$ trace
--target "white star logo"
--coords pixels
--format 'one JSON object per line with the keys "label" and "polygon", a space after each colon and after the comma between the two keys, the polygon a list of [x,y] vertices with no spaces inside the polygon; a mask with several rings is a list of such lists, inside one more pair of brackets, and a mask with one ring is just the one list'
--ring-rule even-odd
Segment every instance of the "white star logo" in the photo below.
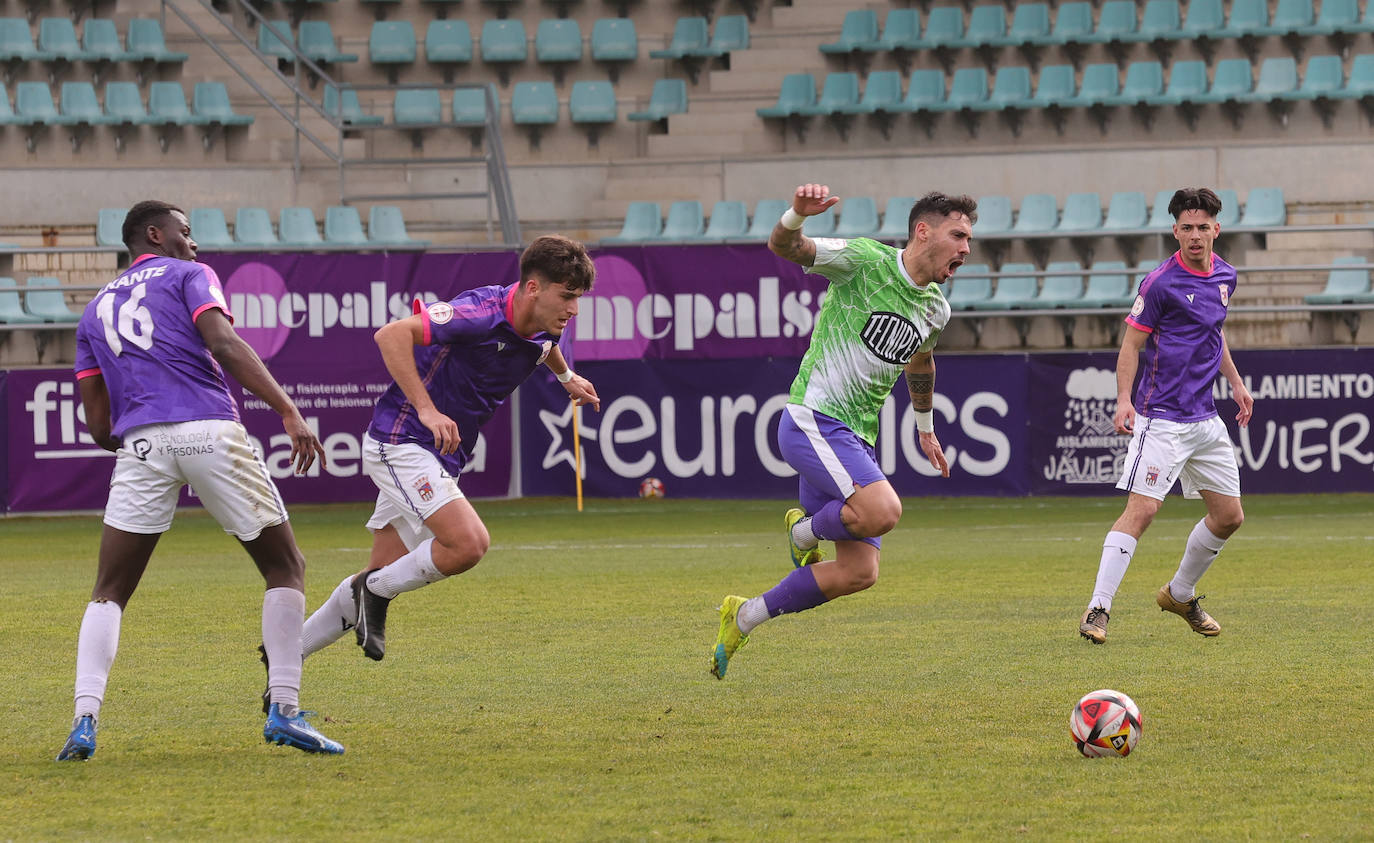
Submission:
{"label": "white star logo", "polygon": [[[546,410],[539,410],[539,419],[549,433],[550,440],[548,449],[543,458],[541,469],[548,470],[564,462],[569,468],[575,468],[575,460],[572,443],[565,440],[565,431],[571,432],[574,408],[572,402],[568,402],[561,413],[556,413]],[[578,431],[581,439],[589,442],[597,440],[597,431],[586,425],[584,416],[579,415]],[[582,477],[586,477],[586,460],[583,464]],[[576,408],[579,413],[582,408]]]}

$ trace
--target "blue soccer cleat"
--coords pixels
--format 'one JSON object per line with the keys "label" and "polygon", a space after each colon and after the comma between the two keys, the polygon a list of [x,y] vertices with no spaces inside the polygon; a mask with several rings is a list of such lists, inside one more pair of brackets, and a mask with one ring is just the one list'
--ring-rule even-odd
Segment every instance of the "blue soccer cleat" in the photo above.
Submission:
{"label": "blue soccer cleat", "polygon": [[75,721],[73,729],[66,742],[56,759],[58,761],[80,760],[84,761],[94,754],[96,747],[96,725],[94,717],[90,715],[83,715]]}
{"label": "blue soccer cleat", "polygon": [[314,713],[298,711],[290,718],[281,711],[280,703],[272,703],[263,733],[266,742],[297,748],[307,752],[334,754],[343,754],[345,750],[342,745],[322,735],[306,720],[306,716]]}

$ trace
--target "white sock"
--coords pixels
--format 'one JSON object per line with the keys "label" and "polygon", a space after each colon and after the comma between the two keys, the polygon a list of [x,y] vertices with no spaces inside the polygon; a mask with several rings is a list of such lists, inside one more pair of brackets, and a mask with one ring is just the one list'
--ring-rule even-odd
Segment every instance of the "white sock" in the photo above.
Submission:
{"label": "white sock", "polygon": [[353,598],[352,585],[354,574],[345,577],[326,600],[304,623],[302,641],[303,657],[307,657],[320,650],[342,637],[347,631],[353,628],[357,617],[357,607]]}
{"label": "white sock", "polygon": [[1137,546],[1138,540],[1128,534],[1117,531],[1109,531],[1105,540],[1092,599],[1088,608],[1099,607],[1110,612],[1113,599],[1127,570]]}
{"label": "white sock", "polygon": [[768,620],[770,616],[764,600],[762,596],[757,596],[746,601],[737,611],[736,622],[743,635],[747,635],[759,625]]}
{"label": "white sock", "polygon": [[1170,584],[1170,591],[1176,601],[1187,602],[1194,597],[1196,584],[1206,572],[1225,544],[1226,539],[1215,536],[1206,525],[1204,518],[1195,525],[1188,538],[1183,556],[1178,569]]}
{"label": "white sock", "polygon": [[94,601],[87,605],[79,631],[75,688],[75,718],[89,715],[98,720],[100,710],[110,671],[117,652],[123,610],[114,602]]}
{"label": "white sock", "polygon": [[262,639],[269,663],[268,674],[269,700],[292,712],[299,707],[299,695],[302,673],[302,631],[305,607],[304,593],[291,588],[279,587],[267,589],[264,595],[262,613]]}
{"label": "white sock", "polygon": [[791,531],[793,541],[800,549],[807,550],[817,547],[819,540],[812,531],[812,518],[808,516],[794,524]]}
{"label": "white sock", "polygon": [[368,589],[378,596],[390,599],[401,593],[411,591],[446,578],[434,565],[432,559],[432,551],[433,539],[427,539],[409,553],[368,576],[366,583]]}

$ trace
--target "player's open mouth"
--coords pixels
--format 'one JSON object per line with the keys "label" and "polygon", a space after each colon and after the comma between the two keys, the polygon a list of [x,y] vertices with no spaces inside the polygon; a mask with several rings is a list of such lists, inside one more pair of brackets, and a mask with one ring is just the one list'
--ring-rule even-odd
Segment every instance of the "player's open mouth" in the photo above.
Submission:
{"label": "player's open mouth", "polygon": [[956,260],[951,262],[948,266],[948,274],[951,275],[961,266],[963,265],[963,260]]}

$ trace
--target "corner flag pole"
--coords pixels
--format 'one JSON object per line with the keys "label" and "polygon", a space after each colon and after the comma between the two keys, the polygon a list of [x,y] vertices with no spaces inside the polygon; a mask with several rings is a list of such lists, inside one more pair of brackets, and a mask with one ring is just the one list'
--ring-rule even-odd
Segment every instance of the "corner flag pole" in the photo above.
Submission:
{"label": "corner flag pole", "polygon": [[583,512],[582,469],[582,463],[580,445],[579,413],[576,398],[573,398],[572,412],[575,462],[576,494],[577,510]]}

